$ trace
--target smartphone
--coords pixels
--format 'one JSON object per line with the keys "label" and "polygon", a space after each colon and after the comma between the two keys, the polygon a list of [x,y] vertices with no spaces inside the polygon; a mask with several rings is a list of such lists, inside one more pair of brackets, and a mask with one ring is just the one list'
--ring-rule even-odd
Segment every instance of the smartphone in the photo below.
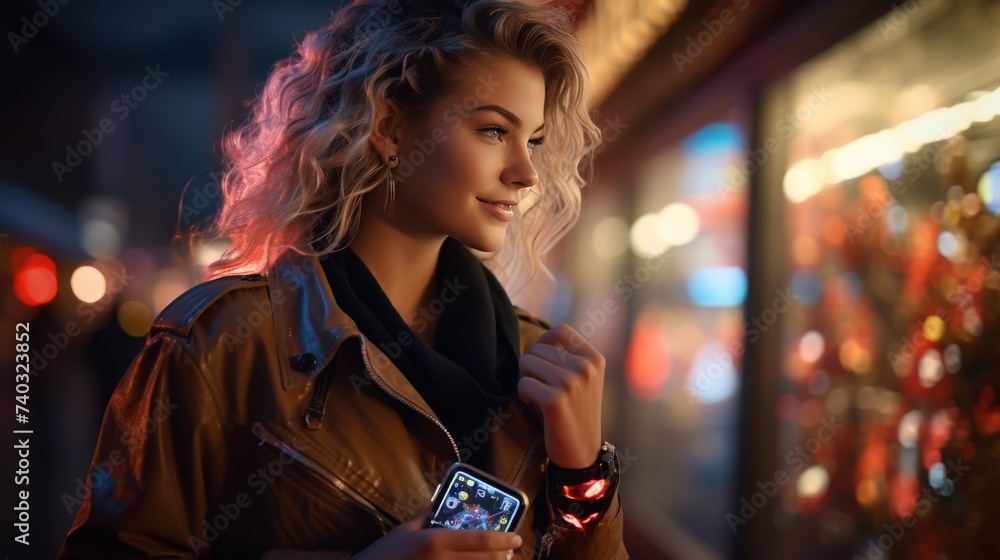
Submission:
{"label": "smartphone", "polygon": [[449,467],[432,497],[431,516],[427,527],[442,527],[456,529],[473,529],[515,532],[528,505],[528,498],[522,491],[477,468],[463,462],[456,462]]}

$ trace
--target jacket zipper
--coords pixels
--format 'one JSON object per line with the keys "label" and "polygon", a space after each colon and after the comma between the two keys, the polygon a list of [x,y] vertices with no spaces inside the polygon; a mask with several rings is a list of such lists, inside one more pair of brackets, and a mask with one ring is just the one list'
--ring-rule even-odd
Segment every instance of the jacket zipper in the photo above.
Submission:
{"label": "jacket zipper", "polygon": [[254,422],[252,429],[253,433],[263,442],[265,441],[301,463],[324,480],[329,483],[342,494],[348,496],[371,513],[383,525],[384,530],[395,526],[370,502],[352,489],[337,476],[297,450],[266,429],[261,422]]}
{"label": "jacket zipper", "polygon": [[536,436],[531,446],[526,454],[526,458],[521,464],[512,481],[512,485],[517,486],[527,469],[528,465],[530,465],[534,457],[539,446],[540,437]]}
{"label": "jacket zipper", "polygon": [[461,456],[457,444],[452,436],[442,423],[415,404],[408,400],[389,388],[385,383],[374,371],[370,364],[365,345],[364,337],[358,336],[360,342],[362,355],[365,365],[366,370],[370,376],[382,390],[397,400],[405,404],[440,427],[449,440],[456,455],[456,461],[461,461]]}
{"label": "jacket zipper", "polygon": [[325,370],[320,373],[319,377],[316,381],[310,404],[304,416],[304,423],[307,428],[311,430],[318,430],[321,425],[325,412],[327,397],[331,382],[332,372]]}
{"label": "jacket zipper", "polygon": [[[527,469],[532,462],[540,446],[540,442],[544,441],[543,437],[536,436],[526,455],[526,457],[516,473],[511,485],[517,486]],[[533,557],[534,560],[544,559],[548,557],[551,546],[554,541],[554,537],[550,526],[540,539],[540,544],[536,542],[536,553]]]}
{"label": "jacket zipper", "polygon": [[552,545],[555,541],[554,532],[551,525],[539,540],[539,544],[536,548],[536,553],[533,560],[541,560],[549,557]]}
{"label": "jacket zipper", "polygon": [[[360,347],[366,370],[379,387],[384,391],[439,426],[448,438],[456,454],[457,460],[461,462],[461,456],[455,441],[444,425],[415,404],[390,389],[371,367],[363,337],[359,336]],[[539,445],[539,438],[537,435],[530,449],[525,460],[520,466],[512,482],[515,487],[520,481],[534,456]],[[547,546],[539,549],[539,553],[547,557],[554,539],[550,529],[543,537],[543,541]],[[543,556],[535,556],[540,559]]]}

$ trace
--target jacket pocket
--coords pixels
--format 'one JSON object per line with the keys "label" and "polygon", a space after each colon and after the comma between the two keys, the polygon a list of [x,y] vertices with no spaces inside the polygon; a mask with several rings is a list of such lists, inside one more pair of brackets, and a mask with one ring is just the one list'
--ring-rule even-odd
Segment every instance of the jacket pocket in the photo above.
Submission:
{"label": "jacket pocket", "polygon": [[[377,524],[383,535],[397,524],[392,517],[373,504],[338,476],[265,427],[259,420],[252,425],[252,431],[259,441],[258,446],[268,444],[278,455],[277,459],[284,464],[283,470],[291,473],[293,465],[302,467],[295,472],[301,472],[307,480],[292,480],[300,485],[304,482],[307,487],[303,490],[316,492],[331,491],[342,501],[368,514]],[[320,496],[312,495],[310,500],[315,500]]]}

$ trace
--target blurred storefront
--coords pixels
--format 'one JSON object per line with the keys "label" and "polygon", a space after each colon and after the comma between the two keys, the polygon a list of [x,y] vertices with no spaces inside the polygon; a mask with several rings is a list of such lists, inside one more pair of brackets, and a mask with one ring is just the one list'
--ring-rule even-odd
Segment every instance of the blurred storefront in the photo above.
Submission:
{"label": "blurred storefront", "polygon": [[794,113],[800,124],[784,145],[777,165],[767,168],[761,183],[783,194],[782,219],[773,221],[768,236],[784,256],[780,276],[799,302],[782,322],[777,351],[769,355],[770,371],[780,371],[775,406],[777,446],[774,469],[790,469],[788,449],[807,460],[805,469],[779,490],[768,523],[769,558],[796,558],[806,551],[824,551],[821,557],[995,559],[1000,552],[1000,438],[1000,409],[994,395],[1000,384],[1000,242],[1000,45],[995,38],[1000,22],[1000,4],[984,1],[929,0],[898,7],[767,88],[763,94],[763,120]]}
{"label": "blurred storefront", "polygon": [[565,268],[575,289],[567,321],[594,341],[621,370],[609,373],[606,409],[620,448],[631,450],[623,490],[629,514],[630,548],[637,558],[840,558],[983,559],[1000,555],[1000,348],[1000,41],[1000,3],[984,0],[912,0],[900,3],[715,2],[689,6],[640,61],[618,74],[598,108],[607,141],[597,161],[600,177],[589,194]]}

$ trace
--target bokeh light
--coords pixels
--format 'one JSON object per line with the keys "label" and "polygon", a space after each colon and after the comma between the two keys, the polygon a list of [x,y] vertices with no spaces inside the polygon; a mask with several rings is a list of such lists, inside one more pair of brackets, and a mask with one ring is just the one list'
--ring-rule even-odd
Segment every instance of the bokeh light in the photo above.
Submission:
{"label": "bokeh light", "polygon": [[682,246],[693,240],[699,232],[700,220],[697,211],[689,205],[681,203],[667,204],[658,214],[658,230],[659,236],[663,243],[670,246]]}
{"label": "bokeh light", "polygon": [[626,221],[616,216],[607,216],[599,221],[592,230],[591,241],[594,252],[601,258],[612,259],[619,257],[628,249],[629,241],[629,229]]}
{"label": "bokeh light", "polygon": [[925,387],[931,387],[937,383],[944,375],[944,368],[939,351],[933,348],[925,352],[918,363],[918,375],[921,385]]}
{"label": "bokeh light", "polygon": [[817,331],[813,330],[804,334],[799,343],[799,353],[803,360],[809,363],[815,363],[822,357],[825,350],[825,342],[822,334]]}
{"label": "bokeh light", "polygon": [[78,267],[73,273],[70,282],[71,289],[75,296],[81,301],[85,303],[93,303],[98,301],[105,296],[107,285],[104,274],[99,270],[92,266],[87,265]]}
{"label": "bokeh light", "polygon": [[996,214],[1000,213],[1000,162],[996,162],[990,166],[984,174],[980,178],[978,185],[978,193],[982,202],[990,212]]}
{"label": "bokeh light", "polygon": [[829,485],[829,474],[823,466],[819,465],[813,465],[802,472],[796,483],[797,493],[804,498],[816,498],[822,496],[826,491]]}
{"label": "bokeh light", "polygon": [[147,306],[141,302],[132,300],[125,302],[119,307],[117,317],[119,324],[124,331],[130,335],[136,337],[140,337],[145,336],[148,332],[152,322],[152,314]]}
{"label": "bokeh light", "polygon": [[[27,257],[23,259],[23,265],[19,267],[15,273],[13,286],[15,295],[27,306],[40,306],[51,302],[57,294],[57,280],[55,263],[47,256],[30,250]],[[22,257],[26,254],[22,252],[20,256]]]}
{"label": "bokeh light", "polygon": [[661,239],[659,233],[659,215],[654,213],[648,213],[641,216],[632,224],[629,234],[630,247],[635,255],[641,258],[652,258],[661,254],[669,248]]}
{"label": "bokeh light", "polygon": [[900,443],[903,447],[908,448],[915,447],[919,434],[921,424],[923,420],[923,416],[921,412],[917,410],[912,410],[903,415],[900,421],[897,432],[897,436]]}

